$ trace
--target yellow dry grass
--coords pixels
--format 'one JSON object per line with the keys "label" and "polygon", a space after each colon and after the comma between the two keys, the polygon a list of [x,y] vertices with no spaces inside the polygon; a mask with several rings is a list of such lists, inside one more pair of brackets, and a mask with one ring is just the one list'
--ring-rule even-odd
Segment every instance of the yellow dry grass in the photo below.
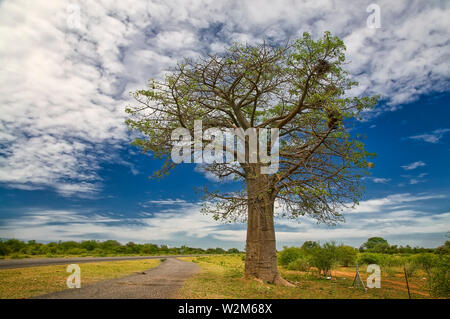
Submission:
{"label": "yellow dry grass", "polygon": [[[66,280],[70,273],[66,272],[67,265],[54,265],[46,266],[0,270],[0,298],[25,298],[67,289]],[[100,281],[125,276],[137,272],[153,268],[160,264],[160,260],[154,259],[138,260],[119,261],[88,263],[80,263],[81,277],[81,286],[86,285]]]}
{"label": "yellow dry grass", "polygon": [[[391,280],[384,282],[382,276],[382,288],[369,289],[366,293],[363,289],[351,288],[355,268],[344,268],[349,272],[343,276],[338,275],[336,279],[331,280],[321,277],[315,272],[308,273],[280,268],[282,276],[291,282],[295,283],[295,287],[282,287],[256,281],[243,279],[244,263],[241,256],[237,255],[228,256],[186,257],[181,259],[195,262],[201,267],[202,271],[186,281],[179,293],[178,298],[228,298],[287,299],[375,299],[395,298],[402,299],[409,297],[400,277],[396,278],[397,284],[393,284]],[[429,298],[425,289],[417,284],[413,289],[412,298]]]}

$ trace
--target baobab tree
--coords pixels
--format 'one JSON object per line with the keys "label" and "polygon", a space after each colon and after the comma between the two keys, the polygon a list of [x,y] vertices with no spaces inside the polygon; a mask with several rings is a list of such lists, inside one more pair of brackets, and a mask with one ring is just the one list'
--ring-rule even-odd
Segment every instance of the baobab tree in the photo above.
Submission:
{"label": "baobab tree", "polygon": [[[223,162],[219,161],[201,165],[205,170],[221,179],[232,178],[243,188],[239,191],[227,193],[205,190],[207,198],[203,210],[214,215],[216,219],[230,220],[243,219],[247,222],[245,277],[255,278],[271,283],[289,285],[278,273],[277,264],[274,219],[276,211],[280,216],[296,219],[302,216],[309,216],[322,223],[333,224],[342,220],[342,207],[349,203],[356,204],[362,193],[360,178],[369,166],[368,159],[371,155],[364,148],[359,136],[352,136],[348,128],[361,112],[376,105],[376,97],[349,97],[347,91],[356,85],[344,69],[345,59],[345,46],[341,40],[326,32],[323,37],[315,40],[306,33],[295,41],[280,46],[264,43],[256,45],[245,45],[235,44],[222,54],[209,55],[196,59],[186,59],[179,63],[161,80],[150,80],[147,88],[133,93],[138,105],[127,107],[129,127],[142,133],[133,143],[155,157],[164,160],[162,168],[154,174],[158,177],[166,175],[176,164],[171,159],[171,150],[176,142],[170,137],[174,129],[184,127],[194,137],[194,121],[201,120],[205,129],[218,127],[222,128],[247,130],[253,128],[279,129],[279,152],[278,171],[267,174],[262,173],[262,168],[270,164],[260,161],[250,161],[247,151],[244,161]],[[245,151],[249,150],[249,139],[244,137],[243,143]]]}

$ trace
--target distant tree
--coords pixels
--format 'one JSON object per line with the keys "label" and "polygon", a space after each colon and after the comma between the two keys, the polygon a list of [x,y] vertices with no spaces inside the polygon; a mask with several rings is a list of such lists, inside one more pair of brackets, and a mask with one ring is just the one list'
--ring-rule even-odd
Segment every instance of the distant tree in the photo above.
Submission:
{"label": "distant tree", "polygon": [[227,253],[232,254],[236,254],[241,252],[236,248],[231,248],[227,250]]}
{"label": "distant tree", "polygon": [[[343,220],[340,213],[342,205],[349,202],[357,203],[362,191],[359,179],[369,164],[366,159],[372,154],[366,152],[359,135],[351,136],[348,129],[349,120],[360,116],[361,112],[373,106],[377,98],[351,98],[346,95],[347,91],[357,85],[343,68],[345,61],[345,46],[341,40],[327,32],[315,42],[306,32],[299,40],[284,46],[276,46],[265,43],[254,46],[236,44],[222,54],[180,62],[162,81],[152,80],[147,88],[133,93],[138,105],[125,108],[129,116],[127,123],[131,129],[139,130],[143,135],[133,143],[164,162],[162,169],[156,172],[155,177],[165,176],[176,164],[171,161],[172,146],[179,142],[172,139],[171,133],[178,128],[185,128],[194,140],[194,121],[202,120],[203,129],[218,128],[248,132],[254,129],[278,129],[280,135],[278,170],[274,172],[268,171],[269,164],[259,158],[250,158],[250,142],[248,138],[239,139],[246,155],[241,161],[204,163],[205,170],[221,179],[230,177],[241,182],[241,191],[229,193],[212,192],[205,190],[208,198],[205,202],[204,211],[214,214],[214,218],[228,220],[247,219],[247,235],[245,269],[245,276],[258,278],[272,283],[289,285],[280,277],[277,267],[276,247],[274,227],[274,214],[275,200],[283,206],[285,214],[293,218],[308,215],[320,222],[332,224]],[[255,130],[256,141],[262,136]],[[211,143],[206,138],[199,143]],[[229,154],[236,158],[239,154]]]}
{"label": "distant tree", "polygon": [[114,252],[116,248],[117,248],[121,246],[120,242],[119,242],[115,240],[108,240],[101,243],[99,243],[99,248],[105,253],[110,252]]}
{"label": "distant tree", "polygon": [[388,252],[391,254],[394,254],[398,252],[398,246],[396,245],[391,245],[389,248]]}
{"label": "distant tree", "polygon": [[87,250],[87,251],[91,251],[98,247],[98,245],[97,241],[93,240],[89,240],[87,241],[82,241],[80,245],[80,247]]}
{"label": "distant tree", "polygon": [[1,240],[0,241],[0,256],[5,256],[9,254],[10,250],[6,244]]}
{"label": "distant tree", "polygon": [[361,246],[363,250],[365,250],[369,252],[380,252],[380,253],[388,251],[390,247],[387,241],[381,237],[371,237]]}
{"label": "distant tree", "polygon": [[77,242],[73,241],[67,241],[65,242],[60,242],[58,245],[59,249],[63,252],[66,252],[73,248],[77,248],[81,245]]}
{"label": "distant tree", "polygon": [[297,247],[284,247],[284,249],[279,253],[279,257],[278,257],[280,265],[286,266],[290,263],[301,257],[303,253],[301,249]]}
{"label": "distant tree", "polygon": [[127,252],[131,254],[139,254],[141,249],[142,245],[138,245],[133,242],[129,242],[126,244],[127,250]]}
{"label": "distant tree", "polygon": [[160,245],[159,250],[159,251],[163,253],[167,253],[169,251],[169,247],[166,245]]}
{"label": "distant tree", "polygon": [[8,248],[11,252],[15,252],[15,253],[19,252],[26,247],[26,244],[22,241],[15,239],[9,239],[3,243],[8,247]]}
{"label": "distant tree", "polygon": [[309,251],[320,246],[320,244],[318,242],[314,241],[305,241],[302,246],[301,248],[306,251]]}
{"label": "distant tree", "polygon": [[218,246],[215,250],[216,255],[217,254],[221,254],[225,253],[225,250],[219,247]]}
{"label": "distant tree", "polygon": [[[154,254],[158,252],[158,246],[154,244],[144,244],[142,248],[142,253],[147,254]],[[185,247],[186,252],[187,254],[187,250],[186,246],[182,246]]]}
{"label": "distant tree", "polygon": [[436,249],[436,253],[441,254],[450,254],[450,241],[447,240],[444,245],[440,246],[437,248]]}
{"label": "distant tree", "polygon": [[404,254],[408,254],[412,253],[412,249],[411,246],[407,245],[405,246],[400,246],[398,250],[399,250],[399,252]]}

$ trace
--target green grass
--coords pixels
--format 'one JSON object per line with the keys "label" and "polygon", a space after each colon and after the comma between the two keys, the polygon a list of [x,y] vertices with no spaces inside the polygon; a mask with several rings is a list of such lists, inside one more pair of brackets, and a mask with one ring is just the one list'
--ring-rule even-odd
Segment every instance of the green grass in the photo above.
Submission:
{"label": "green grass", "polygon": [[[66,280],[70,274],[66,272],[67,265],[53,265],[51,266],[46,266],[11,269],[0,270],[0,298],[25,298],[67,289]],[[81,277],[81,285],[88,285],[99,281],[121,277],[137,272],[153,268],[160,264],[160,260],[152,259],[140,260],[118,261],[90,263],[80,263]]]}
{"label": "green grass", "polygon": [[[201,267],[202,271],[186,281],[179,293],[178,298],[252,298],[263,299],[267,298],[274,299],[302,299],[306,298],[319,299],[327,298],[336,299],[362,299],[409,298],[402,278],[399,272],[389,276],[382,273],[381,288],[370,289],[366,292],[361,289],[351,288],[354,274],[354,267],[342,268],[337,269],[337,280],[328,280],[314,272],[307,272],[293,271],[280,268],[280,272],[284,278],[295,284],[295,287],[289,287],[277,286],[243,278],[244,263],[240,255],[228,256],[185,257],[180,259],[195,262]],[[411,298],[430,298],[420,283],[420,279],[416,278],[410,283],[415,287]],[[361,267],[361,276],[366,279],[365,268]]]}

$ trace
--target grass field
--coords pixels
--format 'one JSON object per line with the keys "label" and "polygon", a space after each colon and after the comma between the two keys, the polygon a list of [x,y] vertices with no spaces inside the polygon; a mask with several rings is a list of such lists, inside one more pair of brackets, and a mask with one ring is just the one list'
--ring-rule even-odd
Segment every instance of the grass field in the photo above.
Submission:
{"label": "grass field", "polygon": [[[66,280],[70,274],[66,272],[67,265],[54,265],[47,266],[0,270],[0,298],[25,298],[62,290],[67,289]],[[153,268],[160,264],[160,260],[154,259],[138,260],[86,263],[79,264],[81,271],[81,286],[99,281],[121,277],[137,272]]]}
{"label": "grass field", "polygon": [[[330,281],[314,272],[304,272],[287,270],[279,267],[283,277],[296,285],[295,287],[281,287],[255,281],[242,279],[244,263],[240,255],[227,256],[185,257],[180,259],[197,263],[203,270],[192,278],[186,281],[177,298],[250,298],[301,299],[305,298],[320,299],[324,298],[341,299],[361,299],[408,298],[406,286],[400,268],[392,270],[387,274],[382,271],[381,276],[381,288],[370,289],[366,292],[362,289],[351,288],[355,272],[354,267],[340,267],[332,272],[333,277]],[[422,298],[431,298],[424,286],[423,274],[419,273],[410,279],[411,297],[415,299]],[[360,273],[365,283],[367,277],[366,267],[361,267]]]}

